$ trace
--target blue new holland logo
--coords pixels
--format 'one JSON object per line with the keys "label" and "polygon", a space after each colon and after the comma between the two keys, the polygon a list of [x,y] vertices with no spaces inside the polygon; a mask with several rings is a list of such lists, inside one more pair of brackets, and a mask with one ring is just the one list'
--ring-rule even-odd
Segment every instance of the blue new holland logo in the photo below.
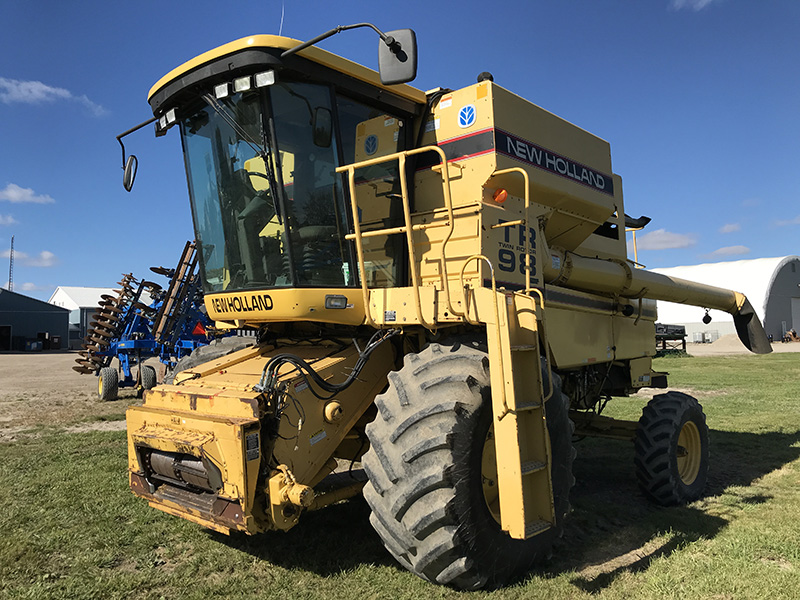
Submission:
{"label": "blue new holland logo", "polygon": [[372,155],[376,153],[378,149],[378,139],[376,135],[369,135],[364,142],[364,149],[367,155]]}
{"label": "blue new holland logo", "polygon": [[458,116],[458,123],[460,128],[467,128],[471,126],[475,123],[476,117],[476,110],[473,104],[463,106],[459,111]]}

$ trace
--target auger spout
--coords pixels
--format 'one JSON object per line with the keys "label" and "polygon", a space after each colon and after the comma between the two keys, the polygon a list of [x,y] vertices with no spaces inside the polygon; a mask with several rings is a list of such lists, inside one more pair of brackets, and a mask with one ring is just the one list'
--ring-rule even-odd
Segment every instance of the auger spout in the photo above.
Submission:
{"label": "auger spout", "polygon": [[744,295],[735,291],[672,277],[643,269],[636,269],[628,261],[584,257],[564,250],[551,249],[551,259],[545,263],[545,282],[590,292],[608,292],[627,298],[647,298],[684,304],[723,311],[732,315],[739,339],[750,351],[760,354],[770,353],[772,349],[759,318],[752,306]]}

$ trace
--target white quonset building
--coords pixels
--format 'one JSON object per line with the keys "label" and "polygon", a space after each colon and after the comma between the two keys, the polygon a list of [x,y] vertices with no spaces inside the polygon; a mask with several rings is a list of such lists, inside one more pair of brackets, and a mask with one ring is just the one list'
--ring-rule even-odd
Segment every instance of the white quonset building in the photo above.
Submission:
{"label": "white quonset building", "polygon": [[[756,259],[673,267],[652,270],[665,275],[738,291],[745,294],[761,320],[767,334],[778,342],[785,332],[792,329],[800,332],[800,257],[794,256]],[[717,310],[708,311],[712,319],[708,325],[701,322],[706,311],[697,307],[658,301],[658,319],[659,323],[685,325],[688,341],[713,341],[717,337],[736,332],[731,315]]]}
{"label": "white quonset building", "polygon": [[68,309],[70,312],[69,323],[70,321],[69,348],[74,349],[80,348],[83,339],[86,335],[89,324],[92,320],[92,315],[97,311],[99,302],[103,293],[116,297],[115,289],[109,288],[58,286],[48,301],[49,304]]}

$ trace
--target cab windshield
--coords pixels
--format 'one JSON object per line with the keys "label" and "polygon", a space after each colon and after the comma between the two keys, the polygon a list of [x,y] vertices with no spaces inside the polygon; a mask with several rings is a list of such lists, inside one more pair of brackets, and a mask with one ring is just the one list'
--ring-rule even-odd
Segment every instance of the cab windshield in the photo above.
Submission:
{"label": "cab windshield", "polygon": [[[390,115],[345,98],[339,98],[337,119],[343,129],[340,137],[333,135],[334,113],[330,86],[301,82],[280,82],[260,90],[238,93],[219,100],[207,98],[207,105],[180,121],[196,237],[205,289],[207,293],[281,287],[340,287],[357,285],[357,266],[353,259],[351,243],[345,240],[352,217],[342,189],[342,177],[334,172],[340,161],[351,163],[368,157],[379,144],[371,131],[378,125],[389,134],[380,151],[387,154],[400,148],[398,129],[403,122]],[[366,245],[366,269],[371,285],[384,286],[398,284],[398,240],[383,240]],[[396,167],[390,165],[359,175],[359,181],[369,182],[368,189],[386,188],[381,196],[385,203],[399,187]],[[386,226],[397,209],[372,203],[379,213],[372,220],[377,228]],[[370,218],[362,217],[363,227],[370,229]]]}

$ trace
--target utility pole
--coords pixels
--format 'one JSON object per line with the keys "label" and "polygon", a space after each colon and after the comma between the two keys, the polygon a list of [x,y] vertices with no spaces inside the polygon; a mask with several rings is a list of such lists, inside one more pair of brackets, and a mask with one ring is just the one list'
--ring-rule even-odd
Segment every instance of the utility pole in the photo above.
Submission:
{"label": "utility pole", "polygon": [[9,268],[8,291],[13,291],[13,274],[14,252],[14,237],[12,234],[9,260],[10,260]]}

